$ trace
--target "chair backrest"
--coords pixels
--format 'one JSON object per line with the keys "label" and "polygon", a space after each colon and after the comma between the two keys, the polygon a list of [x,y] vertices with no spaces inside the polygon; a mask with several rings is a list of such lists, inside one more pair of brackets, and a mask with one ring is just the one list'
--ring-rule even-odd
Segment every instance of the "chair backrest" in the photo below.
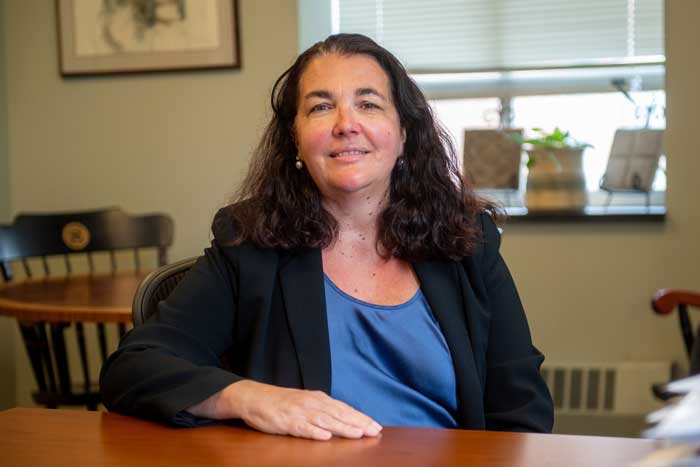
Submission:
{"label": "chair backrest", "polygon": [[647,192],[651,190],[655,174],[658,167],[659,159],[663,151],[663,139],[664,129],[618,129],[615,133],[606,169],[600,184],[601,189],[609,191],[636,191]]}
{"label": "chair backrest", "polygon": [[468,174],[475,188],[480,189],[501,189],[518,190],[519,185],[522,150],[521,144],[514,139],[514,135],[522,135],[522,129],[466,129],[464,140],[464,172]]}
{"label": "chair backrest", "polygon": [[67,272],[71,273],[71,264],[68,258],[71,253],[87,253],[90,272],[93,268],[91,253],[99,251],[106,251],[110,253],[112,270],[116,270],[115,250],[133,249],[135,267],[137,271],[141,268],[138,252],[138,248],[155,247],[158,251],[158,265],[167,263],[166,250],[172,243],[174,226],[171,217],[161,214],[134,216],[129,215],[117,208],[108,208],[103,210],[67,213],[33,214],[19,214],[11,225],[0,225],[0,264],[5,280],[11,280],[13,275],[10,266],[10,261],[21,259],[27,276],[31,277],[34,273],[25,258],[41,257],[45,276],[50,274],[47,256],[63,255]]}
{"label": "chair backrest", "polygon": [[198,258],[193,257],[170,264],[161,267],[149,274],[141,283],[134,297],[132,308],[132,318],[134,326],[142,325],[151,315],[155,314],[159,302],[167,298]]}
{"label": "chair backrest", "polygon": [[659,314],[666,315],[671,313],[676,309],[678,310],[679,322],[684,343],[689,360],[689,375],[700,374],[700,323],[694,334],[692,324],[688,311],[688,307],[700,308],[700,292],[687,291],[685,290],[663,289],[656,292],[652,300],[652,307],[655,312]]}
{"label": "chair backrest", "polygon": [[[109,252],[111,273],[117,271],[117,251],[132,250],[134,270],[141,271],[140,248],[153,248],[157,250],[157,265],[167,263],[166,250],[173,242],[173,219],[163,214],[132,216],[115,207],[94,211],[67,213],[19,214],[11,225],[0,225],[0,267],[4,280],[11,281],[14,275],[11,265],[20,260],[26,277],[71,275],[76,266],[76,256],[80,256],[80,262],[90,274],[98,272],[93,261],[93,252]],[[90,367],[84,326],[84,322],[64,323],[19,320],[18,323],[37,384],[39,390],[33,394],[34,401],[52,408],[62,405],[85,405],[91,409],[96,409],[101,394],[90,377]],[[80,356],[82,383],[77,386],[73,384],[64,333],[68,327],[74,327],[77,346]],[[97,338],[103,362],[107,357],[108,342],[105,323],[96,323]],[[64,267],[58,267],[53,258],[63,256]],[[124,335],[126,328],[122,322],[117,325],[119,335]],[[41,258],[40,266],[34,258]]]}

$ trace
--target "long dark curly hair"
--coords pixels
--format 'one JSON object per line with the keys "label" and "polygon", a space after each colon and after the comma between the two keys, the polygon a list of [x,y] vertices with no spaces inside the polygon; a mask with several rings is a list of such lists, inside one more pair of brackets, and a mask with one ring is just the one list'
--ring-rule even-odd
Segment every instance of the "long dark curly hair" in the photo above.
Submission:
{"label": "long dark curly hair", "polygon": [[271,103],[274,114],[253,156],[248,173],[228,210],[236,235],[235,243],[249,241],[260,247],[290,250],[328,247],[335,239],[339,230],[336,220],[322,205],[320,193],[307,171],[295,169],[296,150],[294,124],[297,111],[300,78],[308,65],[317,56],[326,54],[365,55],[374,58],[389,78],[393,100],[406,136],[402,164],[397,164],[392,171],[389,198],[378,218],[378,238],[377,251],[384,257],[397,257],[410,262],[431,259],[457,259],[471,254],[482,236],[478,215],[485,210],[496,213],[494,205],[478,197],[460,174],[450,137],[436,120],[424,96],[397,58],[366,36],[355,34],[337,34],[317,43],[300,55],[293,64],[277,80],[272,90]]}

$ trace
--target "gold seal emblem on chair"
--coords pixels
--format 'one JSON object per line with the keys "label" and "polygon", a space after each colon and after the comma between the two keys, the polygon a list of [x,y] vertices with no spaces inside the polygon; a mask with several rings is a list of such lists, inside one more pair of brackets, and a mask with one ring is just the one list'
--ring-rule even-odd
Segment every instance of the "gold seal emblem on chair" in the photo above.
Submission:
{"label": "gold seal emblem on chair", "polygon": [[76,251],[84,249],[90,243],[90,233],[87,227],[83,224],[79,222],[70,222],[63,227],[62,232],[62,238],[65,245],[69,248]]}

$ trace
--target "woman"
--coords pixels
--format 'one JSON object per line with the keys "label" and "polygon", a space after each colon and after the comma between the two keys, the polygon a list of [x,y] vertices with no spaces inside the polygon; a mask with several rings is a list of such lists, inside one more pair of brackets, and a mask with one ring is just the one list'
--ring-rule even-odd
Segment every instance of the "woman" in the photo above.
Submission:
{"label": "woman", "polygon": [[274,85],[272,99],[274,115],[253,158],[251,169],[239,193],[239,202],[219,212],[214,222],[214,242],[152,319],[127,335],[102,369],[101,382],[105,405],[111,410],[192,427],[219,419],[239,419],[261,431],[323,440],[335,436],[354,438],[379,435],[381,424],[503,430],[550,431],[552,422],[552,402],[538,369],[544,357],[532,346],[527,323],[513,282],[499,254],[499,233],[487,211],[493,207],[478,199],[460,178],[449,139],[433,118],[426,100],[395,57],[363,35],[335,34],[304,52]]}

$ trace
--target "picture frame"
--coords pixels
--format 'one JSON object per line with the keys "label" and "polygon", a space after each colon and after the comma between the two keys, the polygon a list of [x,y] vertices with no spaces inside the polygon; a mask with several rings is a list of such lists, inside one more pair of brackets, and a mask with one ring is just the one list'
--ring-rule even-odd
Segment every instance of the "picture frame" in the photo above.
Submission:
{"label": "picture frame", "polygon": [[237,0],[143,0],[139,1],[117,0],[56,0],[56,9],[60,70],[62,76],[155,72],[202,69],[237,68],[241,67]]}
{"label": "picture frame", "polygon": [[605,191],[611,192],[634,191],[647,193],[651,191],[661,155],[664,153],[663,145],[664,129],[657,129],[642,128],[638,129],[620,129],[616,130],[605,172],[600,183],[600,188]]}

